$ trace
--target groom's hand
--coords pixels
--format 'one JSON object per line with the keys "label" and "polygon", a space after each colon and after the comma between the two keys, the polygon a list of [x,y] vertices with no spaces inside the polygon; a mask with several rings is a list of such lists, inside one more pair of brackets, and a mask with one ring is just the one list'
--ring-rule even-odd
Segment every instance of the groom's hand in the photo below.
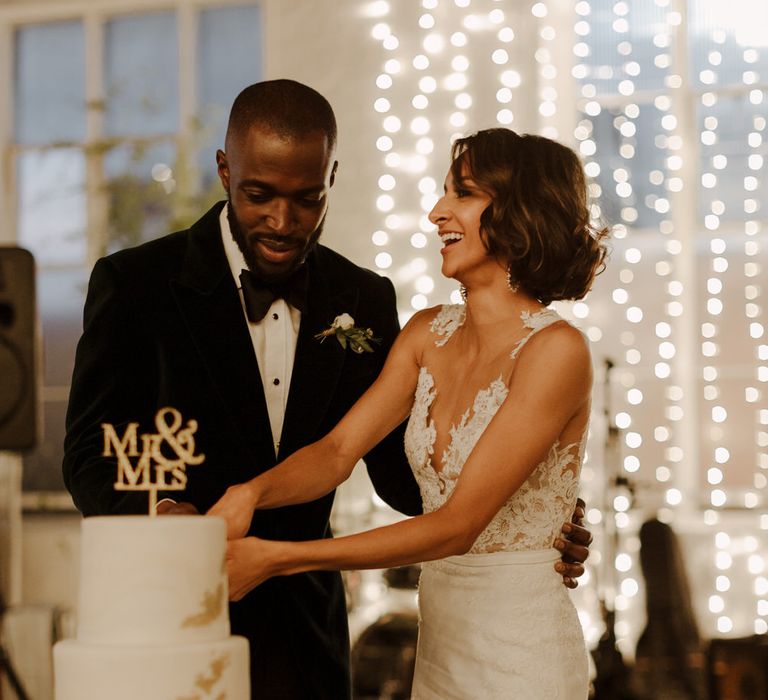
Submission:
{"label": "groom's hand", "polygon": [[584,563],[589,555],[589,547],[592,542],[592,533],[583,526],[583,520],[585,513],[585,503],[582,499],[578,498],[571,522],[565,522],[561,530],[564,536],[555,540],[554,545],[562,554],[561,560],[555,564],[556,571],[562,575],[565,586],[572,589],[578,586],[577,578],[584,574]]}
{"label": "groom's hand", "polygon": [[176,502],[169,499],[165,499],[158,502],[155,511],[157,515],[199,515],[199,512],[195,506],[188,502]]}

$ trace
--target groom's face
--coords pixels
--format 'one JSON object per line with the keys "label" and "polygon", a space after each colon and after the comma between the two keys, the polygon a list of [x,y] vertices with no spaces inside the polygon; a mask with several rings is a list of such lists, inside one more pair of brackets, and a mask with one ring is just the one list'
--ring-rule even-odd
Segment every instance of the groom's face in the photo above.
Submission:
{"label": "groom's face", "polygon": [[337,164],[333,159],[333,152],[324,133],[317,131],[298,137],[286,137],[275,133],[265,127],[253,126],[244,133],[227,139],[227,152],[217,151],[218,174],[229,198],[229,220],[231,231],[250,268],[266,278],[280,278],[288,275],[304,262],[306,256],[320,236],[327,209],[328,193],[334,181]]}

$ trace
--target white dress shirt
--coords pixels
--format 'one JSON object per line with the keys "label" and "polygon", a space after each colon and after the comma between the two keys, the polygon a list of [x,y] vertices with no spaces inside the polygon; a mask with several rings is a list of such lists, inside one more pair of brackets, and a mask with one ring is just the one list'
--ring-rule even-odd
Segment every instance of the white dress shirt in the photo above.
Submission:
{"label": "white dress shirt", "polygon": [[219,220],[223,245],[233,278],[238,289],[243,313],[251,338],[264,390],[276,456],[278,452],[289,390],[301,317],[301,312],[287,303],[284,299],[275,299],[263,319],[257,323],[248,322],[239,276],[242,270],[248,269],[243,255],[232,236],[227,216],[228,204],[222,209]]}

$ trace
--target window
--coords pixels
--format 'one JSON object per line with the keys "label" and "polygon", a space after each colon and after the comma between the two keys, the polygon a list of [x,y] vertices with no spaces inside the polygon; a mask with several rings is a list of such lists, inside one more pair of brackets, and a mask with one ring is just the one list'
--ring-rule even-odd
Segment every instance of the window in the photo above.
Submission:
{"label": "window", "polygon": [[191,223],[222,195],[215,168],[215,150],[222,145],[231,100],[245,86],[262,79],[261,17],[258,3],[192,2],[185,0],[158,2],[156,8],[114,13],[112,3],[94,0],[84,12],[82,3],[67,11],[66,3],[56,7],[60,18],[42,23],[25,19],[30,7],[20,7],[13,25],[13,84],[5,98],[14,106],[11,131],[11,200],[16,206],[11,221],[19,245],[33,251],[37,265],[38,306],[44,341],[43,394],[44,432],[40,446],[24,457],[23,486],[26,493],[62,491],[61,468],[64,419],[75,348],[79,336],[89,270],[98,256],[154,238]]}
{"label": "window", "polygon": [[[765,228],[763,163],[766,150],[763,140],[768,112],[767,75],[768,55],[755,13],[768,17],[761,3],[696,0],[673,4],[664,0],[642,3],[595,0],[577,3],[575,74],[582,97],[576,135],[607,219],[620,224],[611,265],[598,286],[603,299],[594,309],[611,321],[611,334],[603,333],[597,347],[618,362],[620,382],[614,393],[614,410],[627,425],[621,470],[628,466],[638,479],[656,484],[668,506],[680,505],[679,498],[694,500],[693,506],[756,508],[764,497],[768,464],[760,449],[768,440],[764,412],[759,411],[766,357],[760,277],[765,263]],[[699,465],[698,473],[677,465]],[[685,471],[697,476],[686,482]]]}

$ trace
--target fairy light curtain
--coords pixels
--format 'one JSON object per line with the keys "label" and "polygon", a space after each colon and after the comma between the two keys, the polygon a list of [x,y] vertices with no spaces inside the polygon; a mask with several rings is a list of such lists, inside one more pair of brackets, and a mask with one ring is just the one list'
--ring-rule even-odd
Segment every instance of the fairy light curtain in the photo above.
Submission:
{"label": "fairy light curtain", "polygon": [[[381,130],[370,150],[380,163],[370,264],[396,282],[403,322],[416,310],[459,297],[454,283],[439,276],[439,241],[426,216],[441,192],[452,138],[496,124],[555,138],[579,151],[590,179],[594,216],[614,226],[613,256],[587,299],[558,307],[590,336],[597,372],[594,423],[582,480],[594,530],[615,531],[618,549],[599,539],[579,603],[587,638],[594,644],[602,630],[595,603],[598,592],[617,612],[619,642],[629,649],[643,615],[636,529],[650,513],[697,532],[695,561],[708,572],[697,591],[703,631],[710,636],[768,632],[767,547],[768,410],[765,406],[768,359],[762,292],[766,261],[764,144],[768,114],[768,6],[758,0],[655,0],[642,3],[608,0],[509,3],[498,0],[422,0],[419,4],[378,1],[365,5],[372,39],[382,52],[372,112]],[[613,362],[609,385],[600,391],[605,358]],[[617,428],[618,444],[606,450],[608,425]]]}

